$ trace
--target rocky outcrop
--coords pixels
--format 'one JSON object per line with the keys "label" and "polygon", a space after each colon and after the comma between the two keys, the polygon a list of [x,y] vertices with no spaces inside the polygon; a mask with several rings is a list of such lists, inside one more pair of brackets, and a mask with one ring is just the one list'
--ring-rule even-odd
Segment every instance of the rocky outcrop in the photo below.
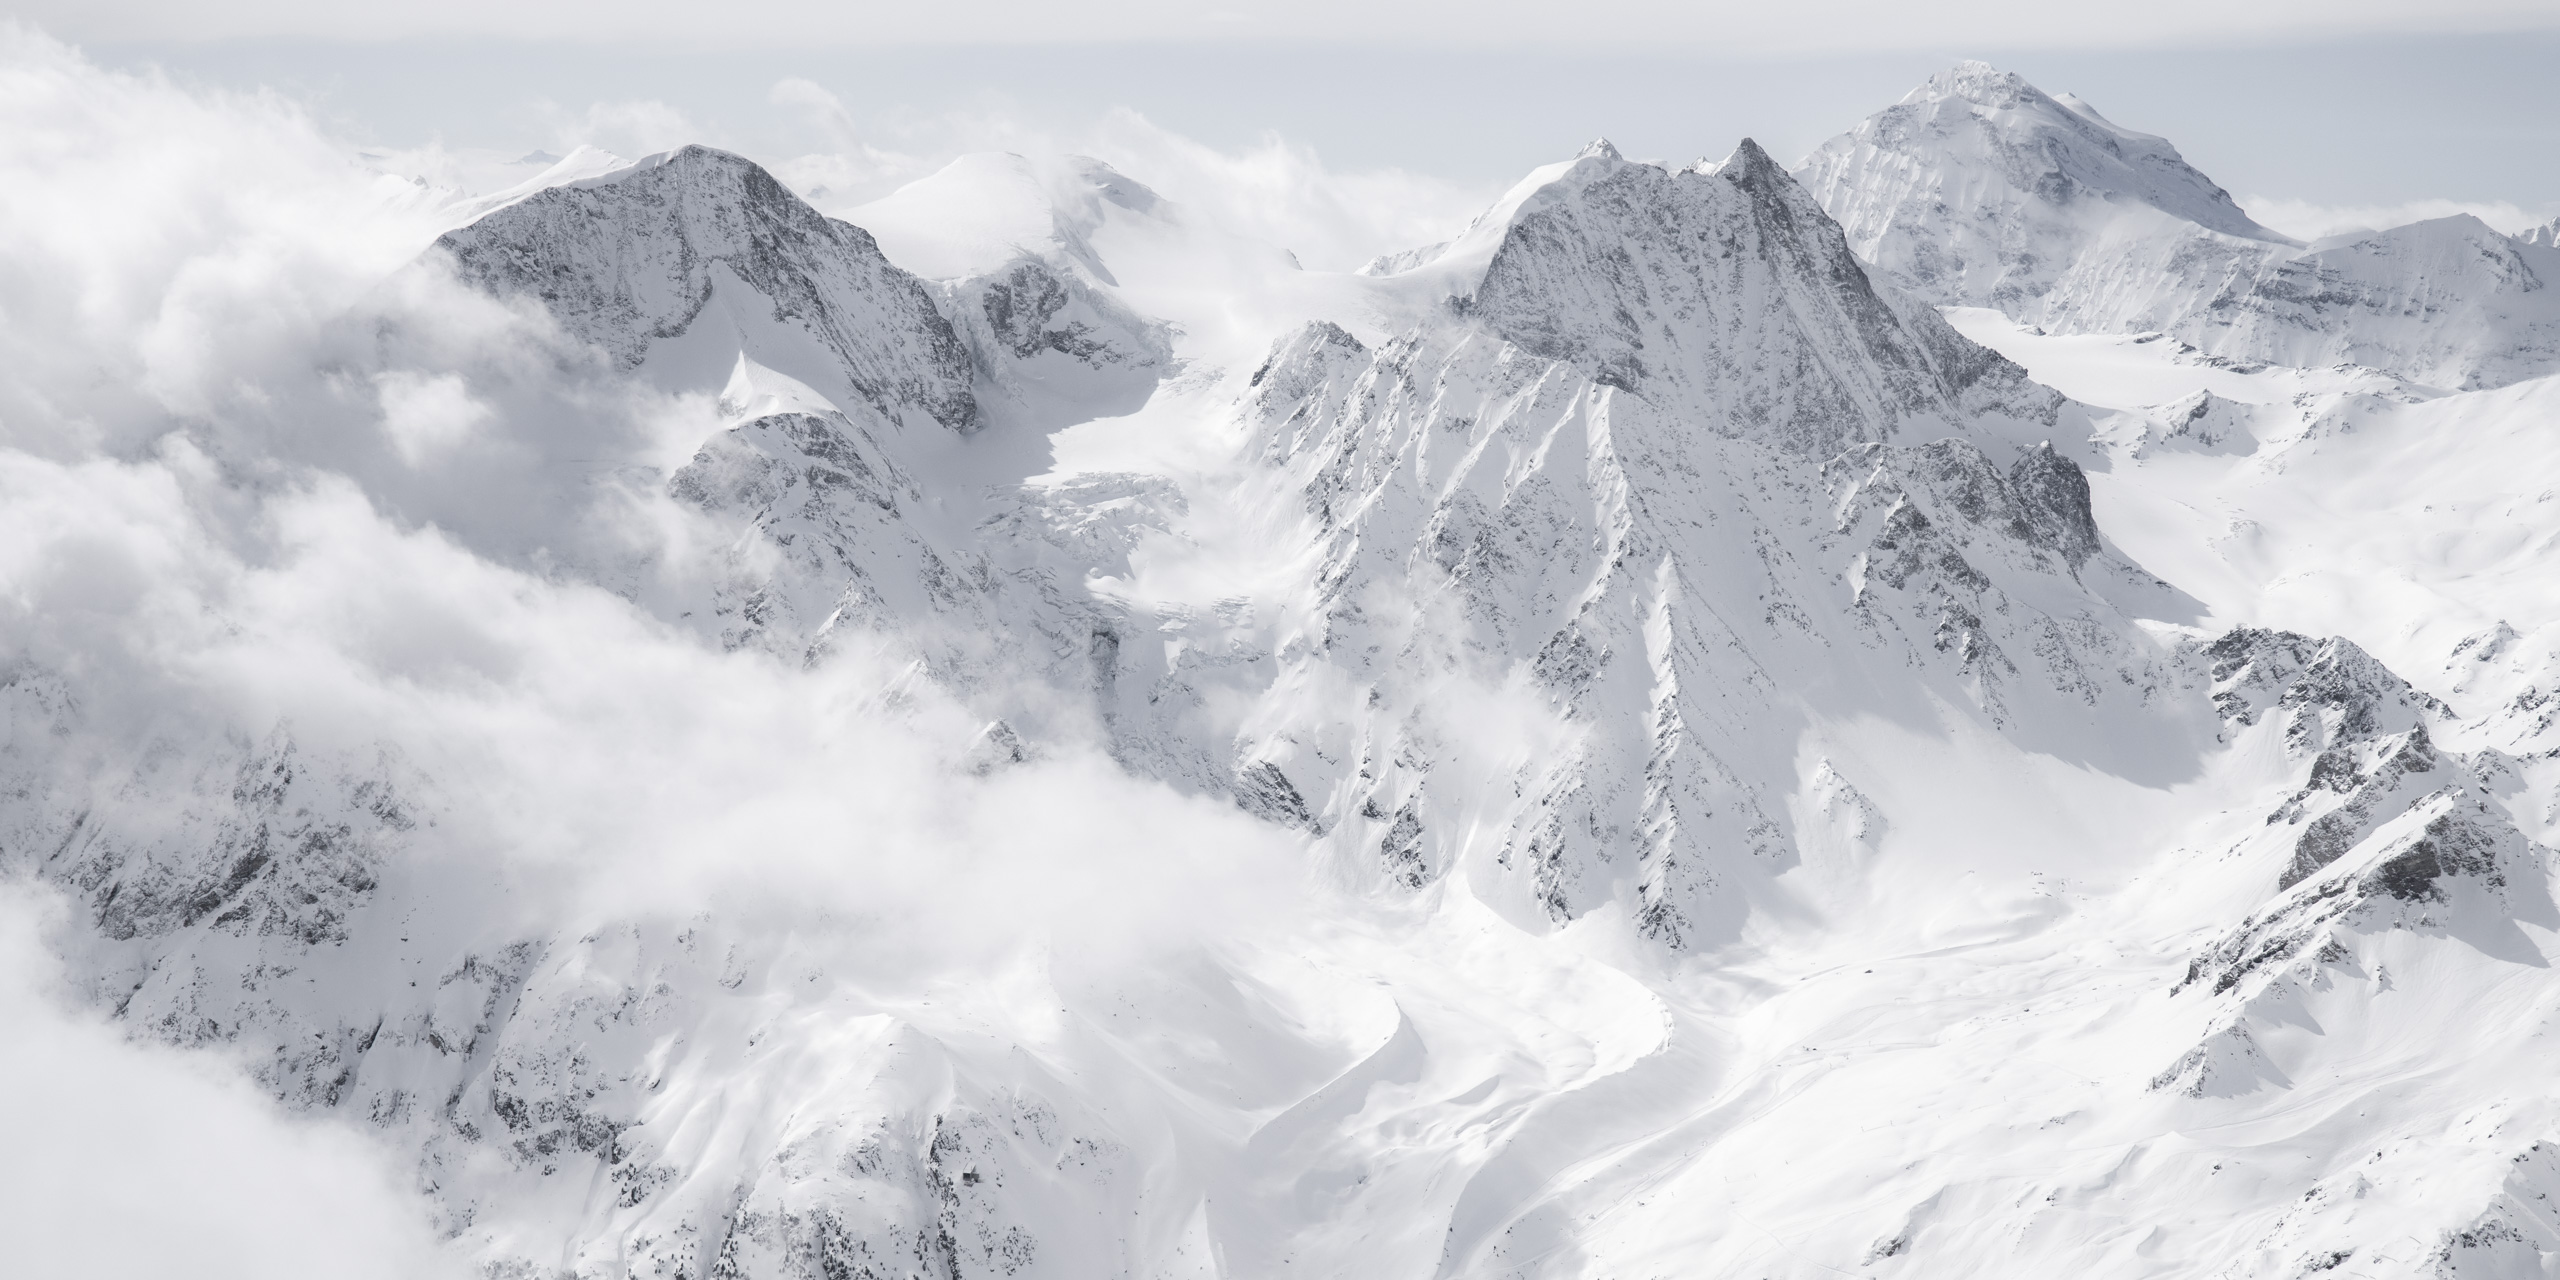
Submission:
{"label": "rocky outcrop", "polygon": [[2048,410],[2053,400],[1999,356],[1965,341],[1927,310],[1897,305],[1874,288],[1831,218],[1758,147],[1746,139],[1727,161],[1709,171],[1671,173],[1597,148],[1517,205],[1463,309],[1521,352],[1586,368],[1595,382],[1655,402],[1699,410],[1700,426],[1820,457],[1925,421],[1945,430],[1994,405],[2029,414]]}
{"label": "rocky outcrop", "polygon": [[2469,789],[2455,784],[2430,793],[2304,874],[2289,868],[2284,890],[2275,900],[2231,929],[2196,958],[2181,984],[2222,996],[2254,977],[2264,981],[2282,974],[2290,965],[2341,962],[2355,956],[2358,937],[2398,928],[2441,932],[2465,923],[2479,925],[2511,917],[2516,909],[2507,897],[2512,887],[2540,895],[2546,860],[2516,829],[2511,818]]}
{"label": "rocky outcrop", "polygon": [[[1657,938],[1693,946],[1726,928],[1739,883],[1776,873],[1794,858],[1779,801],[1798,781],[1767,770],[1763,734],[1785,735],[1791,686],[1826,682],[1835,664],[1915,668],[1997,724],[2015,703],[2062,697],[2081,707],[2162,684],[2155,658],[2104,605],[2068,584],[2103,555],[2080,469],[2052,448],[2009,443],[2071,411],[2058,397],[1868,280],[1834,226],[1792,180],[1747,142],[1725,165],[1674,174],[1596,148],[1511,198],[1431,262],[1389,279],[1399,288],[1452,290],[1456,315],[1371,346],[1336,325],[1313,324],[1280,341],[1254,376],[1244,410],[1258,450],[1295,483],[1323,541],[1300,632],[1282,637],[1283,685],[1361,689],[1356,705],[1281,710],[1261,742],[1296,756],[1290,774],[1342,858],[1389,884],[1423,886],[1458,868],[1456,833],[1498,829],[1491,870],[1526,919],[1571,920],[1631,886],[1630,909]],[[1516,801],[1489,813],[1435,781],[1454,742],[1421,692],[1455,673],[1493,687],[1523,682],[1559,716],[1568,744],[1511,780]]]}
{"label": "rocky outcrop", "polygon": [[2198,391],[2156,410],[2157,422],[2146,424],[2145,436],[2133,447],[2136,458],[2164,450],[2209,454],[2244,454],[2254,451],[2260,443],[2252,430],[2258,407],[2236,402],[2208,391]]}
{"label": "rocky outcrop", "polygon": [[[93,756],[69,731],[83,719],[79,701],[60,674],[22,663],[0,678],[0,716],[22,740],[0,765],[10,805],[0,836],[0,872],[39,875],[83,899],[91,925],[107,940],[145,945],[196,930],[236,938],[278,937],[305,948],[343,943],[380,885],[385,868],[423,820],[416,797],[427,784],[396,752],[386,748],[362,757],[313,759],[280,727],[254,741],[231,740],[210,751],[182,730],[148,744],[124,766],[123,789],[99,792],[82,771],[112,772],[113,758]],[[172,1035],[190,1040],[207,1019],[173,1013]],[[35,743],[52,749],[51,758],[24,754]],[[131,811],[148,797],[148,817]]]}
{"label": "rocky outcrop", "polygon": [[2176,990],[2225,1002],[2224,1026],[2153,1084],[2197,1096],[2253,1089],[2259,1079],[2283,1080],[2252,1047],[2250,1025],[2283,1026],[2307,991],[2327,988],[2330,971],[2379,975],[2387,936],[2417,931],[2503,952],[2517,921],[2550,915],[2550,854],[2527,837],[2497,797],[2508,785],[2499,760],[2446,753],[2435,745],[2428,723],[2450,721],[2450,711],[2347,642],[2243,627],[2206,646],[2216,705],[2232,733],[2269,740],[2301,769],[2298,780],[2265,817],[2263,832],[2244,841],[2236,854],[2267,870],[2273,893],[2194,956]]}
{"label": "rocky outcrop", "polygon": [[976,357],[983,407],[1010,406],[1021,427],[1037,429],[1132,412],[1146,403],[1173,360],[1165,326],[1139,316],[1087,278],[1072,260],[1060,264],[1024,256],[982,275],[946,282],[941,286],[956,328]]}
{"label": "rocky outcrop", "polygon": [[[961,1277],[1066,1277],[1143,1267],[1142,1170],[1108,1121],[1052,1094],[1055,1084],[988,1064],[914,1024],[876,1011],[825,1010],[823,965],[772,934],[727,932],[711,917],[624,920],[580,931],[526,916],[485,884],[492,868],[415,847],[451,803],[398,764],[307,749],[282,728],[256,744],[164,740],[131,770],[72,771],[22,749],[31,742],[85,750],[99,741],[56,677],[24,668],[0,689],[0,786],[12,797],[0,842],[0,876],[38,876],[71,894],[94,937],[74,945],[69,975],[141,1038],[230,1053],[287,1109],[340,1116],[409,1152],[440,1228],[496,1275],[826,1277],[873,1272]],[[87,812],[35,798],[69,783],[105,783],[121,803]],[[768,1090],[794,1101],[715,1144],[702,1139]],[[825,1044],[788,1034],[790,1022],[815,1015],[838,1028]]]}
{"label": "rocky outcrop", "polygon": [[574,337],[606,350],[622,368],[635,368],[660,344],[687,334],[719,299],[750,358],[820,388],[845,407],[864,404],[894,422],[914,413],[957,432],[978,425],[969,352],[925,285],[889,263],[865,231],[819,214],[751,161],[709,147],[691,146],[645,159],[623,170],[535,193],[442,237],[436,245],[463,281],[497,294],[535,298]]}
{"label": "rocky outcrop", "polygon": [[[789,758],[769,773],[668,768],[599,795],[684,786],[711,853],[676,893],[640,894],[656,850],[594,850],[592,876],[561,875],[543,842],[618,828],[545,793],[491,802],[378,751],[188,705],[84,722],[112,681],[12,665],[0,679],[0,876],[59,889],[71,981],[136,1036],[232,1053],[284,1105],[362,1125],[410,1160],[445,1233],[492,1277],[1192,1277],[1218,1275],[2074,1274],[2132,1259],[2168,1272],[2302,1277],[2366,1259],[2465,1275],[2548,1267],[2551,1111],[2532,1088],[2548,1020],[2550,762],[2467,748],[2484,735],[2349,642],[2251,628],[2188,642],[2202,610],[2128,561],[2097,519],[2087,418],[1865,264],[1816,199],[1747,143],[1725,162],[1676,173],[1595,148],[1528,181],[1452,241],[1283,293],[1341,308],[1278,336],[1259,366],[1124,306],[1106,257],[1157,197],[1083,161],[1021,236],[921,286],[735,158],[696,150],[508,204],[446,244],[454,269],[597,348],[647,403],[718,407],[672,474],[618,468],[614,491],[665,535],[664,558],[598,591],[566,557],[501,583],[646,634],[673,679],[601,680],[578,697],[689,714],[732,699],[917,732],[842,764],[738,732],[645,762]],[[2044,118],[2000,170],[2061,216],[2182,217],[2234,253],[2281,252],[2167,149],[2007,82],[1980,87],[1991,128]],[[2148,446],[2237,451],[2247,407],[2203,395],[2157,412]],[[884,775],[941,786],[904,826],[823,802],[887,790]],[[115,603],[124,557],[78,547],[72,612]],[[2533,635],[2478,619],[2456,662],[2523,661]],[[459,751],[516,729],[464,672]],[[565,725],[561,747],[634,723],[739,725],[683,715]],[[2038,299],[2042,263],[1992,255],[1998,279]],[[2538,734],[2560,707],[2527,688],[2509,727]],[[806,838],[807,861],[750,861]]]}

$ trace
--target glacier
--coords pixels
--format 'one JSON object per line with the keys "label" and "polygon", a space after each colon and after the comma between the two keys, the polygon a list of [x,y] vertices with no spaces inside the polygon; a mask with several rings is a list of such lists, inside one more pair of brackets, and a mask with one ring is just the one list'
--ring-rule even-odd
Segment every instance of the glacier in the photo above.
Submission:
{"label": "glacier", "polygon": [[59,996],[125,1037],[217,1060],[275,1106],[379,1151],[457,1275],[695,1277],[2542,1276],[2560,1271],[2560,1104],[2548,1086],[2560,947],[2560,601],[2541,558],[2560,542],[2548,426],[2560,412],[2560,247],[2456,217],[2303,245],[2260,225],[2171,145],[1981,63],[1964,63],[1787,168],[1752,141],[1686,168],[1629,160],[1604,140],[1531,173],[1446,241],[1320,272],[1089,157],[980,155],[832,218],[750,158],[695,145],[629,162],[585,150],[506,192],[388,194],[412,240],[191,406],[116,437],[79,424],[136,410],[73,379],[4,402],[62,416],[0,452],[0,876],[36,905]]}

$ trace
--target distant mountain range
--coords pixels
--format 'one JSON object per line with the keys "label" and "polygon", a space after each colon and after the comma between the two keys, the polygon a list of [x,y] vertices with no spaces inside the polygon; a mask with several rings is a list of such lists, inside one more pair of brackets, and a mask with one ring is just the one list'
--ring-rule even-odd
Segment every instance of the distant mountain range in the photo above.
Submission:
{"label": "distant mountain range", "polygon": [[[688,802],[686,832],[781,831],[863,848],[816,800],[900,787],[1095,900],[1191,894],[1187,860],[1272,841],[1304,894],[1131,959],[1020,927],[950,837],[874,873],[1027,949],[933,971],[861,880],[788,922],[641,896],[517,897],[475,861],[613,824],[568,804],[527,826],[452,744],[527,732],[496,710],[439,748],[379,730],[130,715],[94,670],[24,657],[0,681],[0,865],[80,904],[57,948],[83,992],[142,1038],[228,1047],[284,1106],[373,1132],[402,1155],[454,1249],[487,1277],[770,1277],[2545,1276],[2560,1268],[2560,1094],[2553,1091],[2560,691],[2560,222],[2512,238],[2464,215],[2303,245],[2257,223],[2171,145],[1981,63],[1964,63],[1785,168],[1752,142],[1687,170],[1627,161],[1605,142],[1532,173],[1457,236],[1343,273],[1311,272],[1089,158],[973,156],[840,222],[743,157],[695,146],[616,166],[585,151],[486,201],[337,327],[328,386],[457,388],[476,426],[391,440],[384,423],[201,446],[244,503],[312,473],[450,546],[727,674],[622,683],[597,698],[724,717],[760,698],[902,733],[922,764],[729,775]],[[382,641],[387,681],[462,661],[505,690],[511,643],[421,631]],[[1101,847],[1060,836],[1073,806],[1127,794]],[[618,760],[602,730],[557,754]]]}

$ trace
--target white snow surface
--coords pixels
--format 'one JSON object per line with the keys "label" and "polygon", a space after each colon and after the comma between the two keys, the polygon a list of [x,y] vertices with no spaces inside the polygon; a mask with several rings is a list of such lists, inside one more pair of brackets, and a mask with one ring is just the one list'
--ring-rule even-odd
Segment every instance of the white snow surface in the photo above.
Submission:
{"label": "white snow surface", "polygon": [[2051,95],[1985,64],[1967,62],[1814,151],[1795,172],[1845,229],[1856,251],[1900,287],[1937,304],[1994,308],[2027,325],[2067,332],[2172,334],[2214,355],[2308,368],[2350,361],[2448,390],[2492,387],[2560,371],[2560,259],[2546,240],[2509,238],[2467,214],[2334,238],[2304,246],[2259,225],[2164,140],[2116,127],[2078,99]]}
{"label": "white snow surface", "polygon": [[[0,459],[15,601],[0,692],[0,871],[73,905],[49,936],[66,988],[140,1039],[224,1054],[283,1107],[365,1135],[407,1170],[457,1265],[491,1277],[2549,1276],[2560,1272],[2556,826],[2560,826],[2560,464],[2551,246],[2455,218],[2303,247],[2258,227],[2168,144],[1979,64],[1966,63],[1787,172],[1753,144],[1685,172],[1627,161],[1604,142],[1530,175],[1454,239],[1347,273],[1309,272],[1089,159],[974,156],[837,222],[740,157],[697,146],[610,168],[588,155],[494,197],[347,317],[319,386],[443,411],[451,457],[318,434],[181,431],[160,489],[116,460]],[[103,551],[102,516],[244,528],[194,555]]]}

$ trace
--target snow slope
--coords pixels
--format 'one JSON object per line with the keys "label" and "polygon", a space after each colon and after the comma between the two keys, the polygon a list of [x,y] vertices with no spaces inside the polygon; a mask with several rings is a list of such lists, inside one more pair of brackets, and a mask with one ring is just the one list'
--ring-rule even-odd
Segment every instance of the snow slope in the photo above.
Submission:
{"label": "snow slope", "polygon": [[[2045,446],[2065,406],[1919,308],[1901,312],[1869,288],[1831,224],[1749,143],[1715,174],[1670,174],[1595,150],[1524,199],[1447,322],[1368,348],[1337,327],[1315,325],[1279,346],[1246,402],[1258,446],[1301,485],[1325,552],[1303,620],[1281,640],[1289,699],[1257,747],[1344,855],[1417,888],[1473,857],[1472,877],[1525,920],[1567,920],[1615,899],[1662,939],[1714,940],[1731,930],[1745,887],[1791,862],[1782,798],[1798,784],[1798,740],[1821,709],[1796,705],[1796,693],[1869,688],[1880,673],[1999,723],[2053,692],[2082,707],[2125,687],[2143,701],[2168,677],[2132,622],[2081,583],[2091,575],[2137,595],[2158,589],[2133,567],[2101,559],[2078,467]],[[1439,686],[1457,672],[1551,709],[1567,723],[1559,757],[1494,762],[1509,778],[1467,777]],[[1337,707],[1308,701],[1325,687],[1353,695]]]}
{"label": "snow slope", "polygon": [[[351,318],[323,387],[453,378],[493,468],[585,460],[579,415],[609,403],[680,448],[610,458],[614,498],[520,512],[536,535],[497,547],[458,495],[281,435],[208,431],[154,463],[0,456],[11,609],[0,708],[0,859],[16,892],[52,897],[65,984],[139,1036],[228,1056],[284,1106],[367,1132],[405,1164],[455,1256],[485,1276],[2547,1276],[2560,1261],[2560,1111],[2552,1106],[2554,765],[2550,377],[2534,378],[2540,248],[2449,221],[2305,248],[2258,229],[2167,145],[1975,65],[1939,78],[1792,177],[1755,146],[1677,173],[1594,146],[1531,174],[1450,241],[1349,274],[1313,273],[1088,160],[974,157],[838,223],[742,158],[693,147],[496,201]],[[405,301],[449,285],[444,323],[508,334],[500,352],[446,340]],[[2248,268],[2191,336],[2144,317]]]}
{"label": "snow slope", "polygon": [[2165,332],[2217,355],[2306,368],[2349,361],[2450,390],[2498,386],[2560,370],[2560,300],[2546,285],[2560,267],[2542,245],[2511,240],[2466,215],[2301,245],[2257,224],[2164,140],[2115,127],[2078,99],[2048,95],[2015,75],[1966,62],[1807,156],[1796,172],[1844,227],[1855,250],[1896,283],[1932,303],[1994,308],[2027,325],[2070,332]]}

